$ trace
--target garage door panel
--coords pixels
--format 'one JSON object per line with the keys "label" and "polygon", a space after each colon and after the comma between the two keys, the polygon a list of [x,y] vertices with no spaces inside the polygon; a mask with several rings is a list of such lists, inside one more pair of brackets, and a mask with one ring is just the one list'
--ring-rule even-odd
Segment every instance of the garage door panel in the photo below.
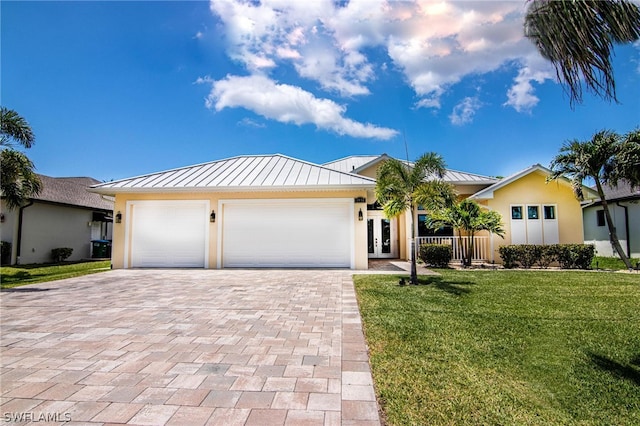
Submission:
{"label": "garage door panel", "polygon": [[228,267],[350,267],[353,235],[352,222],[352,205],[347,201],[332,202],[328,201],[306,200],[295,202],[226,203],[224,207],[223,246],[223,266]]}
{"label": "garage door panel", "polygon": [[205,262],[207,238],[207,215],[208,207],[205,202],[191,202],[177,201],[175,202],[158,202],[134,203],[132,212],[133,216],[131,246],[131,267],[205,267]]}

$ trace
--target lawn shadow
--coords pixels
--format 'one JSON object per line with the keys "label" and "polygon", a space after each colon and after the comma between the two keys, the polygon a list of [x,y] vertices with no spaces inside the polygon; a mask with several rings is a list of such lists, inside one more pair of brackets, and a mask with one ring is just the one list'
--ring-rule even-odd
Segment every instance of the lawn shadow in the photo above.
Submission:
{"label": "lawn shadow", "polygon": [[472,290],[471,287],[475,283],[468,281],[457,281],[447,280],[440,276],[419,276],[418,281],[419,285],[431,285],[438,289],[453,295],[460,296],[469,294]]}
{"label": "lawn shadow", "polygon": [[[594,364],[600,369],[604,371],[607,371],[621,379],[629,380],[639,386],[640,386],[640,370],[628,365],[622,364],[607,357],[590,352],[589,356]],[[640,355],[631,360],[629,364],[640,366]]]}

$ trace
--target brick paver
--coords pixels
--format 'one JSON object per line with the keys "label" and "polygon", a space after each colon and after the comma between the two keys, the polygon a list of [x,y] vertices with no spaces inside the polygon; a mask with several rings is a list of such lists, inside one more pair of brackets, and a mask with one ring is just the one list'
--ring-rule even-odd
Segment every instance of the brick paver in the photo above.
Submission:
{"label": "brick paver", "polygon": [[0,423],[26,424],[43,418],[89,424],[176,425],[180,424],[223,425],[277,424],[288,425],[380,424],[366,348],[350,270],[117,270],[99,274],[24,287],[0,293],[1,322]]}

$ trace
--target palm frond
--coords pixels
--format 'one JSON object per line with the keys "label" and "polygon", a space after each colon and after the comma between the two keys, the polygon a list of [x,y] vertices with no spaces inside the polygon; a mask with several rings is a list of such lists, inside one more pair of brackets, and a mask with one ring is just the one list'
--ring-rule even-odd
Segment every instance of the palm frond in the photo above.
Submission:
{"label": "palm frond", "polygon": [[26,148],[30,148],[35,142],[35,137],[33,132],[27,121],[16,112],[5,107],[0,107],[0,146],[11,146],[14,141]]}
{"label": "palm frond", "polygon": [[617,101],[614,73],[611,61],[613,45],[632,42],[640,38],[640,8],[632,2],[625,0],[560,0],[556,1],[540,0],[531,0],[527,10],[524,27],[525,36],[532,41],[542,56],[554,65],[558,79],[564,84],[570,98],[571,107],[583,100],[582,83],[590,91],[607,100]]}

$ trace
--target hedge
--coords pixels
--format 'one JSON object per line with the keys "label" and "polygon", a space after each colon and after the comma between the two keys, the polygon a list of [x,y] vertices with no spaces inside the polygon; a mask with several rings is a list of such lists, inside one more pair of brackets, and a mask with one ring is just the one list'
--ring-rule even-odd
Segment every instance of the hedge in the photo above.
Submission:
{"label": "hedge", "polygon": [[512,245],[502,246],[498,249],[503,262],[503,266],[510,269],[519,266],[523,268],[530,268],[535,265],[544,268],[549,267],[553,262],[557,262],[562,269],[589,269],[595,253],[595,248],[593,245],[579,244],[554,244],[552,245]]}
{"label": "hedge", "polygon": [[452,249],[450,245],[444,244],[422,244],[419,248],[419,258],[427,265],[439,268],[446,268],[451,260],[452,258]]}
{"label": "hedge", "polygon": [[9,242],[5,241],[1,241],[0,244],[0,264],[4,265],[8,265],[9,264],[11,260],[12,244]]}

